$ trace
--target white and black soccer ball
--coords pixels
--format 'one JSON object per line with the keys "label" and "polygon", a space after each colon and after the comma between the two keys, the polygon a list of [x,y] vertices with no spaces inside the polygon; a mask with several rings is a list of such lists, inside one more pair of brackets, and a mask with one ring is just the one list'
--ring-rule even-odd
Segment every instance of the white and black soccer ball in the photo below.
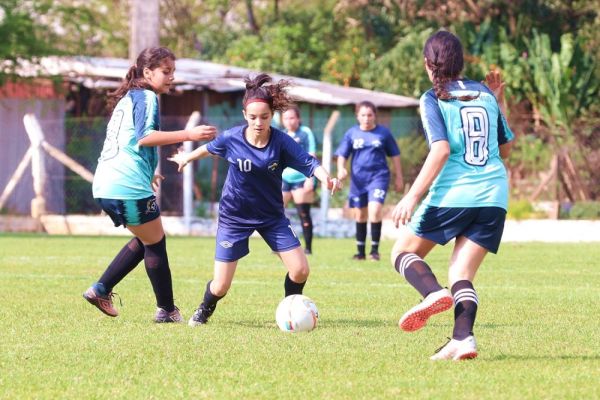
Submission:
{"label": "white and black soccer ball", "polygon": [[285,332],[308,332],[314,329],[318,325],[319,315],[317,307],[311,299],[303,295],[290,295],[282,300],[279,304],[276,310],[276,321],[279,328]]}

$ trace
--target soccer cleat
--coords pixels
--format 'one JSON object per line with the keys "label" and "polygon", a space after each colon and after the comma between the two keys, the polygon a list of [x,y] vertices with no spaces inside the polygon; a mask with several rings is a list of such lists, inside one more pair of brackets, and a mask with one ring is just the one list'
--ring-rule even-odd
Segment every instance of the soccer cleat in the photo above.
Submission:
{"label": "soccer cleat", "polygon": [[84,294],[83,292],[83,297],[90,303],[95,306],[101,311],[107,315],[113,317],[118,316],[118,311],[114,308],[112,300],[113,296],[114,296],[113,292],[110,292],[106,295],[102,295],[96,292],[96,291],[93,287],[89,287]]}
{"label": "soccer cleat", "polygon": [[312,255],[312,251],[309,249],[304,249],[304,253],[307,255]]}
{"label": "soccer cleat", "polygon": [[365,260],[366,258],[367,257],[363,254],[358,253],[358,254],[353,255],[352,259],[355,260]]}
{"label": "soccer cleat", "polygon": [[371,252],[369,255],[370,260],[373,261],[380,261],[380,254],[377,252]]}
{"label": "soccer cleat", "polygon": [[435,314],[440,313],[449,309],[453,306],[453,298],[449,290],[445,288],[438,291],[430,293],[422,302],[412,308],[402,316],[399,322],[399,326],[402,330],[410,332],[420,329],[426,325],[428,319]]}
{"label": "soccer cleat", "polygon": [[462,340],[450,339],[445,345],[438,349],[434,355],[430,359],[435,361],[440,360],[452,360],[456,361],[476,358],[478,354],[477,351],[476,339],[472,335]]}
{"label": "soccer cleat", "polygon": [[162,308],[158,307],[154,318],[154,322],[159,323],[179,323],[184,321],[183,317],[182,317],[178,308],[176,306],[173,311],[169,312]]}
{"label": "soccer cleat", "polygon": [[201,305],[194,313],[188,322],[189,326],[193,327],[206,324],[208,321],[208,319],[212,314],[217,306],[215,304],[213,307],[205,308]]}

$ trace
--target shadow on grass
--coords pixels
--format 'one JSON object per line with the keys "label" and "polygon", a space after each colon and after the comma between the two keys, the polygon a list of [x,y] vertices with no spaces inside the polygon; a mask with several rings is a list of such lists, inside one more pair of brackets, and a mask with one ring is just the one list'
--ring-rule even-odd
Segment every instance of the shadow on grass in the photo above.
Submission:
{"label": "shadow on grass", "polygon": [[590,361],[596,361],[600,360],[600,355],[583,355],[579,356],[575,355],[559,355],[532,356],[524,355],[513,355],[503,354],[490,358],[485,361],[532,361],[555,360],[567,360]]}
{"label": "shadow on grass", "polygon": [[[359,327],[368,328],[376,328],[395,325],[395,321],[379,320],[351,320],[344,319],[340,320],[333,320],[319,321],[318,329],[339,328]],[[248,328],[257,328],[259,329],[276,327],[275,321],[240,320],[236,320],[234,321],[230,321],[224,322],[225,324],[241,326]]]}

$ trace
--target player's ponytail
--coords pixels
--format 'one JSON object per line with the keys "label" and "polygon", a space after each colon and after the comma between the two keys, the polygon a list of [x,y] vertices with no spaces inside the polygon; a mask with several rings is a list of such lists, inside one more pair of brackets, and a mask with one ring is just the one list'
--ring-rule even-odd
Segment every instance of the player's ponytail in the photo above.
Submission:
{"label": "player's ponytail", "polygon": [[175,61],[175,56],[167,47],[151,47],[143,50],[138,56],[135,64],[130,67],[122,83],[114,92],[108,93],[109,98],[108,103],[108,107],[112,110],[119,100],[125,96],[128,91],[134,88],[141,88],[151,90],[151,87],[144,78],[143,72],[146,67],[152,70],[159,67],[166,58]]}
{"label": "player's ponytail", "polygon": [[272,82],[272,78],[266,74],[262,73],[251,79],[248,75],[244,80],[246,91],[243,98],[244,110],[249,103],[259,100],[268,104],[272,112],[278,111],[282,112],[288,108],[293,102],[286,89],[291,85],[290,81],[285,80],[281,80],[274,84],[266,85],[268,83]]}
{"label": "player's ponytail", "polygon": [[425,44],[423,52],[428,67],[432,73],[433,88],[438,99],[446,101],[456,99],[465,101],[472,100],[479,96],[452,96],[447,89],[447,84],[452,81],[457,79],[464,68],[463,49],[459,39],[451,33],[446,31],[438,31],[429,37]]}

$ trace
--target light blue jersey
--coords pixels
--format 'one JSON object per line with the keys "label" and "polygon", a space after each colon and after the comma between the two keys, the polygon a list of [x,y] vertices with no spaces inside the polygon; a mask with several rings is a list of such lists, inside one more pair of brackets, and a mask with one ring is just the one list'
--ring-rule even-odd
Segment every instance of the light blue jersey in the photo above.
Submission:
{"label": "light blue jersey", "polygon": [[421,118],[429,145],[440,140],[448,141],[450,146],[450,157],[431,186],[427,197],[423,200],[423,204],[439,207],[500,207],[507,210],[508,204],[508,183],[506,170],[499,153],[499,145],[512,141],[514,137],[504,117],[492,92],[483,84],[469,80],[459,80],[448,83],[448,89],[452,96],[474,95],[479,97],[470,101],[451,100],[447,101],[438,100],[432,88],[420,97]]}
{"label": "light blue jersey", "polygon": [[[316,144],[314,135],[310,128],[303,125],[300,125],[297,132],[290,134],[290,132],[287,132],[290,137],[304,149],[307,153],[312,154],[316,154]],[[288,167],[283,171],[282,178],[285,181],[289,183],[295,183],[302,182],[307,178],[304,174],[294,169]]]}
{"label": "light blue jersey", "polygon": [[158,97],[153,91],[141,89],[132,89],[116,105],[107,128],[106,137],[94,177],[93,186],[93,198],[99,198],[123,200],[130,200],[146,198],[153,195],[151,184],[158,161],[157,147],[141,146],[137,142],[152,131],[160,129]]}

